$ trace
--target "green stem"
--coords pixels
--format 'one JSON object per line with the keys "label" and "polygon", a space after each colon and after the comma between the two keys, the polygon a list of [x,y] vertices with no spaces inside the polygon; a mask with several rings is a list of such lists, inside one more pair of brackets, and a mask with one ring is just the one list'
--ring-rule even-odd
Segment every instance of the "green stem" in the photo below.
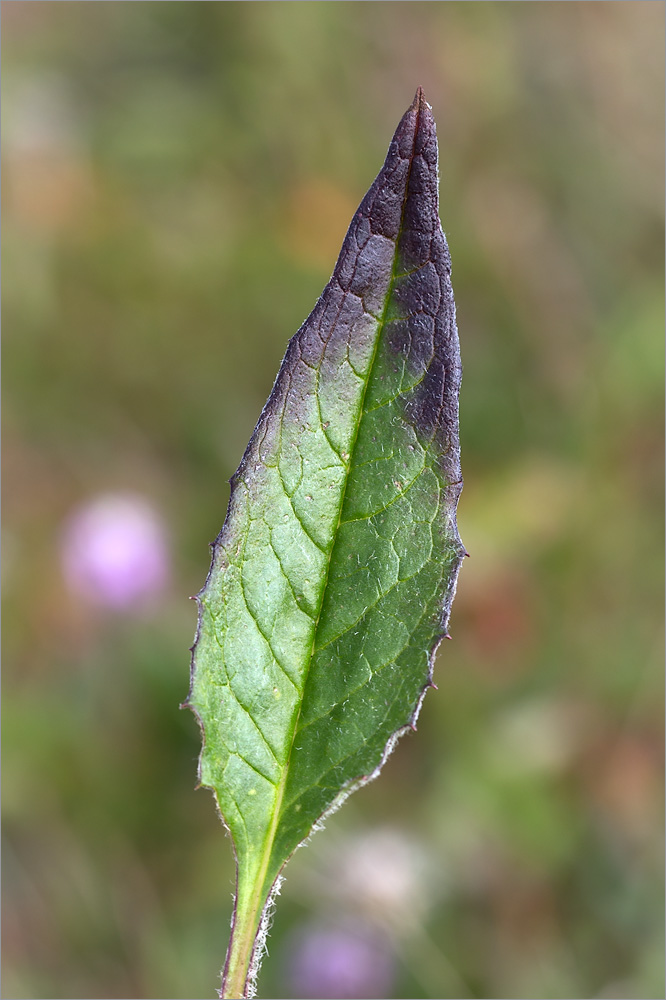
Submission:
{"label": "green stem", "polygon": [[268,871],[285,789],[288,772],[286,767],[276,791],[275,803],[270,824],[259,858],[252,863],[249,858],[237,857],[238,872],[237,891],[234,906],[234,918],[222,982],[221,1000],[241,1000],[248,996],[251,983],[250,969],[255,948],[263,949],[263,940],[257,940],[262,916],[273,886],[274,879],[268,880]]}
{"label": "green stem", "polygon": [[256,882],[246,890],[239,885],[235,906],[234,920],[223,977],[221,997],[225,1000],[241,1000],[248,995],[250,965],[262,911],[261,882]]}

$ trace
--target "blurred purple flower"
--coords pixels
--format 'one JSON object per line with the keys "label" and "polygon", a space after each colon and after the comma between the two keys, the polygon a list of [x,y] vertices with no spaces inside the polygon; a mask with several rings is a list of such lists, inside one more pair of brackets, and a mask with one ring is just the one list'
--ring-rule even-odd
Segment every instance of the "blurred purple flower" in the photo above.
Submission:
{"label": "blurred purple flower", "polygon": [[293,996],[314,1000],[360,998],[383,998],[391,995],[395,972],[394,963],[388,941],[365,926],[356,923],[338,927],[320,925],[296,932],[288,948],[288,977]]}
{"label": "blurred purple flower", "polygon": [[136,494],[102,494],[76,510],[66,524],[63,532],[61,553],[64,576],[69,587],[78,596],[90,602],[109,608],[123,610],[145,604],[163,590],[169,578],[169,556],[165,530],[161,517],[147,500]]}

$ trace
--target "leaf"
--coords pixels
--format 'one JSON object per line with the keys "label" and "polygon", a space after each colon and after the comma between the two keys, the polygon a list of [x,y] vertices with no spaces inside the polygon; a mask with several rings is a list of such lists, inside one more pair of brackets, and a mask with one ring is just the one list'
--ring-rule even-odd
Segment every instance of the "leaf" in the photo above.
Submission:
{"label": "leaf", "polygon": [[350,792],[376,776],[400,735],[414,724],[431,678],[435,651],[445,633],[463,551],[454,515],[462,484],[459,461],[458,398],[461,373],[448,248],[438,217],[437,145],[434,119],[420,89],[392,139],[384,166],[354,215],[332,277],[310,316],[290,342],[274,386],[232,483],[231,499],[206,583],[198,596],[199,622],[193,653],[189,704],[200,720],[204,741],[199,766],[200,784],[212,788],[236,852],[237,892],[222,997],[250,996],[268,921],[269,902],[289,855]]}

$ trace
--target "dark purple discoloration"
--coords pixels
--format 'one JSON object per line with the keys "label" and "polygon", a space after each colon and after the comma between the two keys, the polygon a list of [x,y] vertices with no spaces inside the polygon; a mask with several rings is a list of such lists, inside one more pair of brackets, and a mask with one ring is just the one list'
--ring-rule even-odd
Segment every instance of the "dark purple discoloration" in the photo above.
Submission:
{"label": "dark purple discoloration", "polygon": [[402,226],[397,246],[399,267],[394,289],[393,307],[400,318],[388,341],[405,354],[410,373],[423,375],[419,385],[405,397],[405,416],[426,440],[432,440],[441,454],[440,465],[450,483],[461,481],[458,430],[458,404],[461,370],[454,301],[450,278],[451,263],[447,242],[439,222],[438,207],[437,149],[435,125],[429,107],[416,96],[419,109],[412,163],[405,201]]}
{"label": "dark purple discoloration", "polygon": [[418,380],[418,375],[424,371],[434,358],[434,335],[435,325],[434,318],[425,314],[413,313],[405,318],[392,321],[386,326],[387,345],[394,354],[401,355],[405,358],[408,371]]}
{"label": "dark purple discoloration", "polygon": [[319,369],[327,357],[335,365],[343,345],[353,344],[358,337],[367,337],[368,322],[383,313],[387,291],[391,290],[384,330],[390,347],[405,356],[409,370],[420,384],[405,396],[405,415],[423,439],[431,442],[440,453],[443,471],[451,483],[460,481],[458,434],[458,400],[461,372],[448,247],[439,221],[436,130],[432,114],[419,87],[415,100],[398,125],[383,166],[353,217],[332,276],[312,312],[290,342],[274,386],[232,484],[242,477],[256,455],[258,442],[263,440],[262,457],[272,435],[266,426],[272,415],[281,413],[283,421],[299,420],[303,398],[298,389],[298,368]]}

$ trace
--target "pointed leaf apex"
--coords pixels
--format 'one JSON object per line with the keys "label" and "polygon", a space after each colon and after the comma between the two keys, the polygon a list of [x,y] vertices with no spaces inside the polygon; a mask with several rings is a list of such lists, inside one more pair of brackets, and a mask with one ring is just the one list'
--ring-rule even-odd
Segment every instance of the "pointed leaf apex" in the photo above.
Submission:
{"label": "pointed leaf apex", "polygon": [[412,104],[412,108],[416,110],[421,110],[425,106],[427,106],[427,101],[426,103],[424,92],[421,86],[419,86],[416,91],[414,99]]}

